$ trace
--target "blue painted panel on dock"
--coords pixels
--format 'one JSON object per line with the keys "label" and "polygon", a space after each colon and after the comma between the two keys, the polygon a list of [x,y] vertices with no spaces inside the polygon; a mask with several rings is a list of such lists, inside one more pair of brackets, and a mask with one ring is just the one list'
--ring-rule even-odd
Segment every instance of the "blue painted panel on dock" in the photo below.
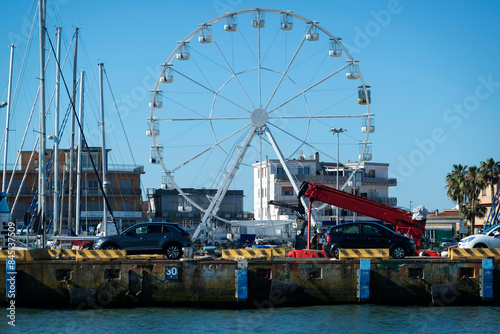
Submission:
{"label": "blue painted panel on dock", "polygon": [[483,259],[482,262],[482,266],[481,289],[481,293],[483,300],[489,300],[493,299],[494,294],[493,293],[493,260],[491,259]]}
{"label": "blue painted panel on dock", "polygon": [[165,278],[168,279],[177,279],[178,277],[178,268],[175,266],[166,266],[165,269]]}
{"label": "blue painted panel on dock", "polygon": [[358,281],[358,292],[359,300],[361,301],[368,300],[370,297],[370,269],[371,263],[370,259],[361,259],[360,262],[360,267]]}
{"label": "blue painted panel on dock", "polygon": [[246,270],[236,270],[236,296],[237,300],[244,300],[248,298],[248,271]]}

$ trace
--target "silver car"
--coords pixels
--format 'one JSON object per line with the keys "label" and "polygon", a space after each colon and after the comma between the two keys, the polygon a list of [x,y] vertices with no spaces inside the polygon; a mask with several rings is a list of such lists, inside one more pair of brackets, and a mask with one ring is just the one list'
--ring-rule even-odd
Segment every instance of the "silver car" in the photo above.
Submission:
{"label": "silver car", "polygon": [[96,239],[93,245],[92,249],[103,250],[117,249],[126,250],[131,253],[154,253],[161,252],[171,259],[176,259],[182,257],[182,248],[191,245],[191,234],[177,224],[171,223],[165,223],[147,222],[134,225],[119,234],[103,237]]}
{"label": "silver car", "polygon": [[445,248],[446,248],[458,245],[458,242],[460,242],[456,239],[445,239],[440,243],[440,247]]}
{"label": "silver car", "polygon": [[479,234],[475,234],[464,238],[458,243],[458,248],[500,248],[500,223],[485,230]]}

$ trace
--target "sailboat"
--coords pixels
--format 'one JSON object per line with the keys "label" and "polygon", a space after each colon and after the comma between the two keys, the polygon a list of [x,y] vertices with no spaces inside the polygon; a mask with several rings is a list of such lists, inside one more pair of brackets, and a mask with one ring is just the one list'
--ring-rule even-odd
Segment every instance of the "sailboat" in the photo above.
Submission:
{"label": "sailboat", "polygon": [[[97,177],[104,201],[103,226],[98,234],[107,235],[119,233],[116,224],[107,224],[107,216],[111,217],[111,221],[114,222],[113,214],[106,195],[106,182],[101,181],[106,179],[106,171],[107,167],[106,152],[104,137],[104,123],[102,93],[102,64],[99,64],[101,75],[101,114],[102,136],[102,179],[98,175],[97,169],[86,141],[82,128],[84,73],[80,74],[80,116],[76,117],[76,79],[73,85],[73,95],[63,123],[68,120],[68,111],[72,111],[72,129],[75,125],[74,120],[78,123],[79,132],[76,203],[76,223],[72,234],[72,185],[70,185],[70,194],[68,198],[68,233],[73,235],[63,236],[62,229],[62,220],[59,216],[58,196],[60,198],[58,175],[62,172],[58,162],[59,154],[58,144],[62,136],[63,127],[59,128],[59,117],[58,113],[59,101],[59,79],[61,75],[60,52],[60,28],[57,28],[58,34],[57,53],[54,49],[51,42],[51,49],[56,59],[56,99],[54,136],[49,136],[49,139],[54,139],[54,149],[47,160],[45,140],[46,142],[45,119],[46,114],[45,97],[45,69],[46,65],[45,54],[45,0],[39,0],[40,54],[39,119],[38,154],[38,167],[36,171],[38,178],[38,189],[30,207],[29,213],[25,214],[25,236],[15,237],[20,241],[25,241],[24,247],[34,246],[44,248],[49,244],[56,242],[87,239],[95,239],[97,236],[81,236],[80,214],[81,192],[81,160],[83,148],[85,148]],[[53,186],[54,190],[52,199],[54,206],[52,219],[47,221],[46,217],[47,185],[52,166],[54,170]],[[21,160],[21,168],[34,171],[36,164],[31,164],[33,152],[27,165],[22,165],[23,152],[20,151],[17,163]],[[6,224],[11,220],[5,195],[2,199],[5,203]],[[76,73],[76,53],[77,47],[75,42],[74,78]],[[69,162],[73,163],[73,138]],[[6,169],[4,164],[4,177],[3,188],[6,184],[5,179]],[[47,235],[51,228],[54,232],[53,236]],[[71,180],[74,173],[67,172]],[[74,171],[71,165],[68,171]],[[66,181],[63,176],[63,186]],[[75,34],[77,38],[78,27]],[[13,207],[17,201],[17,197]]]}

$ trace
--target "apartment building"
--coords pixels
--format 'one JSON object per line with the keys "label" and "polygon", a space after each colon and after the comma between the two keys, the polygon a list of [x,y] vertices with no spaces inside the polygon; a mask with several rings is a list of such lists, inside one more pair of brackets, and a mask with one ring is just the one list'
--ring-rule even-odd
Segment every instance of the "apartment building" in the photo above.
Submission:
{"label": "apartment building", "polygon": [[[115,220],[120,221],[123,228],[144,220],[141,195],[140,178],[144,171],[144,166],[107,164],[107,197]],[[12,219],[21,222],[25,220],[30,221],[33,212],[36,208],[38,189],[38,152],[23,151],[17,153],[17,166],[6,170],[6,186],[10,183],[7,199]],[[91,233],[102,220],[104,204],[102,193],[97,176],[102,179],[102,149],[98,147],[90,147],[88,152],[82,152],[81,197],[81,221],[82,231]],[[72,226],[74,226],[77,184],[77,159],[75,154],[73,165],[73,192],[69,197],[69,170],[70,154],[69,149],[60,149],[58,157],[58,190],[65,189],[55,197],[59,197],[59,215],[62,220],[63,235],[68,229],[68,197],[72,202]],[[54,188],[54,176],[51,151],[47,151],[46,157],[48,177],[46,181],[46,221],[52,227]],[[97,170],[97,175],[92,164],[92,159]],[[107,155],[110,150],[106,150]]]}
{"label": "apartment building", "polygon": [[[295,215],[290,209],[268,204],[271,200],[283,202],[294,205],[298,205],[298,201],[290,181],[287,176],[283,167],[278,159],[273,159],[254,163],[254,212],[256,220],[286,220],[295,219]],[[396,186],[398,181],[394,178],[389,178],[388,173],[389,164],[362,161],[355,174],[344,191],[393,206],[397,206],[397,198],[389,196],[389,187]],[[321,161],[318,153],[308,158],[302,156],[298,159],[288,160],[287,164],[300,185],[303,181],[316,182],[335,188],[338,174],[339,185],[343,186],[353,172],[357,162],[351,162],[337,166],[337,162],[325,162]],[[316,213],[316,221],[321,222],[325,225],[335,224],[336,216],[336,208],[330,205],[326,205]],[[373,221],[375,219],[368,217],[360,217],[353,213],[340,209],[340,221],[367,220]],[[260,176],[262,174],[262,182]]]}

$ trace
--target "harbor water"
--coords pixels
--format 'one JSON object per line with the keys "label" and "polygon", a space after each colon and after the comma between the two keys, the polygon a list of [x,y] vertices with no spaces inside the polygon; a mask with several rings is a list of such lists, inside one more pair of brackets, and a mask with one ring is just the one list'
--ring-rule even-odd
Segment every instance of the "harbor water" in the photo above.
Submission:
{"label": "harbor water", "polygon": [[100,333],[228,333],[236,334],[263,333],[409,333],[499,333],[500,307],[403,307],[372,305],[345,305],[242,310],[180,308],[148,308],[81,310],[34,309],[16,308],[15,327],[8,324],[8,319],[4,316],[0,328],[0,333],[55,333],[59,334]]}

